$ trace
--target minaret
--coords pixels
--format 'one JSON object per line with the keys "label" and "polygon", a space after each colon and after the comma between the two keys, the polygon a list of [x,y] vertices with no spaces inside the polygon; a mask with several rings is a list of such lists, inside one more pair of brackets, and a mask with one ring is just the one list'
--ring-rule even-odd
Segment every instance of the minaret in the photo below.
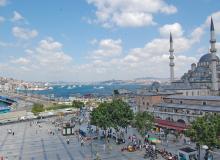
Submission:
{"label": "minaret", "polygon": [[214,91],[218,91],[217,73],[216,72],[216,64],[217,60],[216,55],[216,51],[217,51],[215,47],[216,40],[215,37],[214,26],[212,18],[211,19],[210,34],[211,38],[210,36],[210,42],[211,46],[210,51],[212,59],[210,60],[212,60],[211,63],[212,79],[212,90]]}
{"label": "minaret", "polygon": [[174,53],[173,44],[172,34],[170,32],[170,50],[169,48],[170,56],[169,55],[170,63],[169,62],[170,69],[170,82],[171,84],[174,80],[174,66],[175,66],[174,62],[174,58],[173,51]]}

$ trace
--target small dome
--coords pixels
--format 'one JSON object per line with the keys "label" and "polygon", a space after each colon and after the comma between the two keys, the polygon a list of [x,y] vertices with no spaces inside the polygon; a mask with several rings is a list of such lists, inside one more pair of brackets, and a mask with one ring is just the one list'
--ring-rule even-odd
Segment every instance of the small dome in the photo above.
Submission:
{"label": "small dome", "polygon": [[[211,62],[211,54],[209,53],[204,55],[200,58],[199,63],[206,62]],[[217,56],[216,55],[217,61],[219,61],[219,57]]]}

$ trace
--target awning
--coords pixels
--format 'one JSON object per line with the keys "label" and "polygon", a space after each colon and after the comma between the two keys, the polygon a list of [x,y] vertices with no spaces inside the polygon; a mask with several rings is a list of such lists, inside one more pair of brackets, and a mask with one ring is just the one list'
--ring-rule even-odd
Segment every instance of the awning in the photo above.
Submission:
{"label": "awning", "polygon": [[174,122],[167,120],[156,119],[155,121],[155,125],[161,127],[167,128],[168,129],[172,129],[180,131],[186,130],[188,126],[186,124],[177,122]]}

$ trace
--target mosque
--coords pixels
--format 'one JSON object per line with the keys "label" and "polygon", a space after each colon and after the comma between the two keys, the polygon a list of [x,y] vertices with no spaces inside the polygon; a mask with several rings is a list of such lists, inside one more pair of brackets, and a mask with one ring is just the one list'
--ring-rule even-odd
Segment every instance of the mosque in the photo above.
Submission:
{"label": "mosque", "polygon": [[174,55],[173,40],[171,32],[170,35],[170,48],[169,50],[170,54],[169,58],[170,62],[169,64],[170,68],[170,84],[168,88],[166,89],[171,90],[179,91],[183,93],[183,95],[190,96],[204,96],[215,95],[219,95],[220,83],[220,60],[218,56],[216,56],[216,42],[214,24],[212,19],[211,17],[210,34],[210,52],[202,56],[197,64],[193,63],[190,70],[182,76],[180,80],[174,80],[174,69],[175,65],[174,60]]}

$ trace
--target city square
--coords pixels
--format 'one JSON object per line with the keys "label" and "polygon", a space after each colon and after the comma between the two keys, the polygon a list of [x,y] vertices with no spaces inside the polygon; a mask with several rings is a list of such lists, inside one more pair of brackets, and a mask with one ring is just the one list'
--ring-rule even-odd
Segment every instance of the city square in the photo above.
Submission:
{"label": "city square", "polygon": [[[4,160],[36,160],[40,159],[45,160],[87,160],[96,159],[98,156],[101,160],[103,159],[122,160],[151,159],[149,158],[144,158],[145,153],[145,149],[135,151],[135,152],[122,151],[121,149],[126,146],[129,142],[128,137],[132,135],[137,135],[137,137],[142,137],[138,133],[135,128],[129,128],[126,136],[126,140],[125,144],[117,145],[113,139],[110,139],[110,143],[106,146],[104,140],[95,139],[91,141],[92,140],[86,140],[84,145],[81,147],[80,141],[77,135],[62,136],[62,130],[58,130],[59,127],[55,126],[53,122],[56,118],[47,118],[45,119],[28,121],[9,124],[1,126],[0,149],[0,156],[4,157]],[[164,141],[162,144],[156,145],[156,148],[164,148],[168,151],[174,154],[177,154],[178,149],[185,147],[190,147],[195,148],[195,144],[184,144],[184,142],[180,140],[179,142],[172,142],[173,138],[172,135],[168,138],[169,142]],[[213,154],[215,159],[219,159],[220,155],[217,149]],[[163,160],[162,156],[158,154],[156,159]],[[205,150],[201,151],[201,157],[204,157]],[[78,130],[80,126],[76,125],[74,129]],[[151,136],[158,136],[153,133],[151,133]],[[9,133],[9,129],[11,132]]]}

